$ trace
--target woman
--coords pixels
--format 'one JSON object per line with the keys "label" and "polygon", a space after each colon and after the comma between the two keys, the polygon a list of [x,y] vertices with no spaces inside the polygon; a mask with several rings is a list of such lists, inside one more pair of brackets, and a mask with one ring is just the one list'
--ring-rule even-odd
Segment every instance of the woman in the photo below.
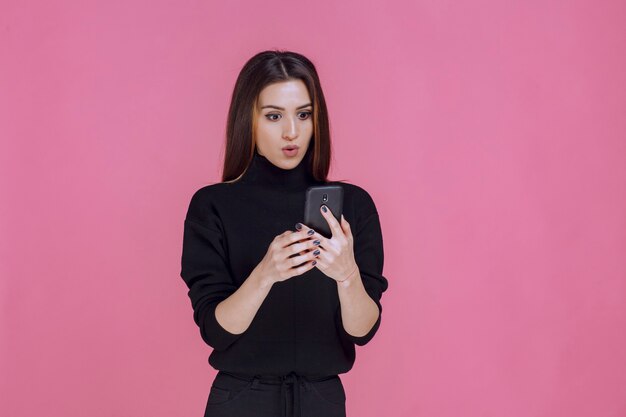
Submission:
{"label": "woman", "polygon": [[[348,372],[355,362],[355,344],[362,346],[372,339],[380,325],[382,308],[380,300],[389,283],[383,275],[383,241],[376,205],[365,190],[349,183],[327,180],[331,152],[327,109],[315,66],[306,58],[294,52],[266,51],[253,56],[245,65],[236,82],[228,117],[226,150],[222,182],[202,187],[192,195],[184,224],[181,276],[188,287],[195,322],[205,343],[214,348],[208,361],[218,372],[211,387],[204,417],[345,416],[345,392],[338,374]],[[329,239],[302,223],[306,189],[312,185],[337,184],[344,188],[343,216],[338,220],[324,205],[319,209],[333,232]]]}

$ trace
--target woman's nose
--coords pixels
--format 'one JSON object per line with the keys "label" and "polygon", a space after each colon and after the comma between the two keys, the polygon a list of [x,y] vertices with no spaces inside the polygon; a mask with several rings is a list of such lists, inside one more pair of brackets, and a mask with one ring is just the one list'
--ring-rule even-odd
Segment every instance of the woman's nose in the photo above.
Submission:
{"label": "woman's nose", "polygon": [[291,137],[291,138],[296,136],[298,132],[297,129],[297,125],[296,121],[291,120],[290,122],[287,122],[287,126],[284,128],[283,135],[285,137]]}

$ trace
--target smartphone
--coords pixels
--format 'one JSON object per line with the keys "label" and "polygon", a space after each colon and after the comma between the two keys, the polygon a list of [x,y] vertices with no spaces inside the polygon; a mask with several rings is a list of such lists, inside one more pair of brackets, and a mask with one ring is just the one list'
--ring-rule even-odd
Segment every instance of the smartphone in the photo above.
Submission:
{"label": "smartphone", "polygon": [[340,221],[343,208],[343,196],[344,194],[342,185],[320,185],[307,188],[306,193],[304,213],[304,224],[327,238],[332,238],[332,233],[328,223],[321,211],[321,206],[326,205],[339,223]]}

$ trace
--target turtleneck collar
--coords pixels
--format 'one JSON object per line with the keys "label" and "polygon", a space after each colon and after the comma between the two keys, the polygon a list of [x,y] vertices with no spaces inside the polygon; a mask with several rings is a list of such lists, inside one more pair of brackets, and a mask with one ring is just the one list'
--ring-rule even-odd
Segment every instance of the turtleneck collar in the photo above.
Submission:
{"label": "turtleneck collar", "polygon": [[258,153],[255,147],[252,161],[242,178],[244,183],[266,186],[278,189],[289,190],[298,190],[306,188],[317,183],[310,170],[310,166],[312,155],[312,147],[309,146],[304,157],[297,166],[291,169],[284,169],[277,166],[264,156]]}

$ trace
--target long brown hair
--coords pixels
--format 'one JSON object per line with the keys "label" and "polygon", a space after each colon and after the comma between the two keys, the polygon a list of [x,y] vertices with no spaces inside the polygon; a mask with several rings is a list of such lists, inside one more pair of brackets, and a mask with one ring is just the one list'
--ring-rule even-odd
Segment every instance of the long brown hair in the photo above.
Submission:
{"label": "long brown hair", "polygon": [[222,178],[222,182],[232,182],[240,178],[247,169],[253,157],[255,142],[254,135],[257,117],[257,100],[263,88],[272,83],[299,79],[303,81],[312,100],[312,110],[313,132],[309,147],[313,145],[310,170],[316,180],[326,182],[330,166],[331,150],[329,119],[325,100],[317,72],[312,62],[303,55],[291,51],[269,50],[258,53],[248,60],[240,72],[233,90],[227,121],[225,154]]}

